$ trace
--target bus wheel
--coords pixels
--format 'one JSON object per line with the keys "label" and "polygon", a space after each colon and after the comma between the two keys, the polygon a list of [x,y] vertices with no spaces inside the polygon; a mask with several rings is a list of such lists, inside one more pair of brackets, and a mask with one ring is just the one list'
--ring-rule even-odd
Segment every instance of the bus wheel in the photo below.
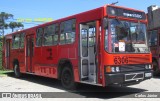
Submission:
{"label": "bus wheel", "polygon": [[14,71],[15,77],[19,78],[21,75],[19,66],[16,62],[14,65]]}
{"label": "bus wheel", "polygon": [[67,66],[63,68],[61,75],[61,82],[63,87],[67,89],[71,89],[69,90],[75,89],[75,85],[73,73],[71,69],[72,68],[70,68]]}
{"label": "bus wheel", "polygon": [[153,61],[153,75],[155,76],[159,74],[160,72],[159,73],[158,63],[155,61]]}

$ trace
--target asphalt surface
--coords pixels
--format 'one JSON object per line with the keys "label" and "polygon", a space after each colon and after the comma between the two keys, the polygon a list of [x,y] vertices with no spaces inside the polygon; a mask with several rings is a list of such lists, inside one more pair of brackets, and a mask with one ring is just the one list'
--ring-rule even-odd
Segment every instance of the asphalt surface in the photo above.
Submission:
{"label": "asphalt surface", "polygon": [[[15,78],[13,74],[14,73],[8,73],[7,76],[0,76],[0,92],[36,92],[34,93],[41,92],[47,92],[43,94],[43,95],[50,98],[45,99],[25,98],[23,100],[29,101],[28,100],[34,101],[41,100],[49,101],[52,100],[50,97],[54,98],[54,100],[59,100],[64,101],[68,100],[69,101],[75,100],[80,101],[84,100],[87,101],[108,100],[123,101],[125,100],[132,101],[133,99],[133,98],[129,98],[136,95],[134,94],[140,94],[144,92],[160,92],[160,76],[155,77],[149,80],[144,81],[139,84],[126,87],[109,87],[105,88],[101,87],[88,85],[84,84],[79,84],[77,89],[73,91],[69,91],[64,89],[62,86],[60,81],[54,79],[36,76],[30,75],[23,75],[23,77],[21,78]],[[160,99],[158,98],[134,98],[135,99],[134,100],[141,101],[152,101],[152,100],[156,101],[160,101]],[[1,101],[8,100],[13,100],[15,99],[5,99],[0,98]],[[19,97],[16,101],[20,100],[21,101],[22,99],[19,99]]]}

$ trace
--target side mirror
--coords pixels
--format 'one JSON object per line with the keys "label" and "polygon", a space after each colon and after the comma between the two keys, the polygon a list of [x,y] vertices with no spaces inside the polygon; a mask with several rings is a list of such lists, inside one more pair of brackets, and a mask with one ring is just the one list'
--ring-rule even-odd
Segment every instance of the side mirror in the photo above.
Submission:
{"label": "side mirror", "polygon": [[103,22],[104,29],[107,29],[108,27],[108,20],[109,19],[105,18],[104,17]]}

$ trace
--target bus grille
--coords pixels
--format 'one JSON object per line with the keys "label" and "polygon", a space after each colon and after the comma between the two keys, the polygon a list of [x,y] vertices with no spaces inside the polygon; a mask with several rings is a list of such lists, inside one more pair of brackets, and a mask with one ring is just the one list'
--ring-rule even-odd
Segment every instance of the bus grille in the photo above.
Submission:
{"label": "bus grille", "polygon": [[127,72],[134,71],[145,70],[145,65],[123,65],[125,66],[120,66],[121,73],[122,72]]}

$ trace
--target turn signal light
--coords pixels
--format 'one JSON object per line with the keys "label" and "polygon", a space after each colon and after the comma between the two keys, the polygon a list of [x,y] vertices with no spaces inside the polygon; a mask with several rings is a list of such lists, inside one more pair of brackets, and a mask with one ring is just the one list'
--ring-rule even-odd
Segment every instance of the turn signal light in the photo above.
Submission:
{"label": "turn signal light", "polygon": [[108,65],[105,69],[107,73],[110,73],[111,71],[111,67],[109,66]]}

